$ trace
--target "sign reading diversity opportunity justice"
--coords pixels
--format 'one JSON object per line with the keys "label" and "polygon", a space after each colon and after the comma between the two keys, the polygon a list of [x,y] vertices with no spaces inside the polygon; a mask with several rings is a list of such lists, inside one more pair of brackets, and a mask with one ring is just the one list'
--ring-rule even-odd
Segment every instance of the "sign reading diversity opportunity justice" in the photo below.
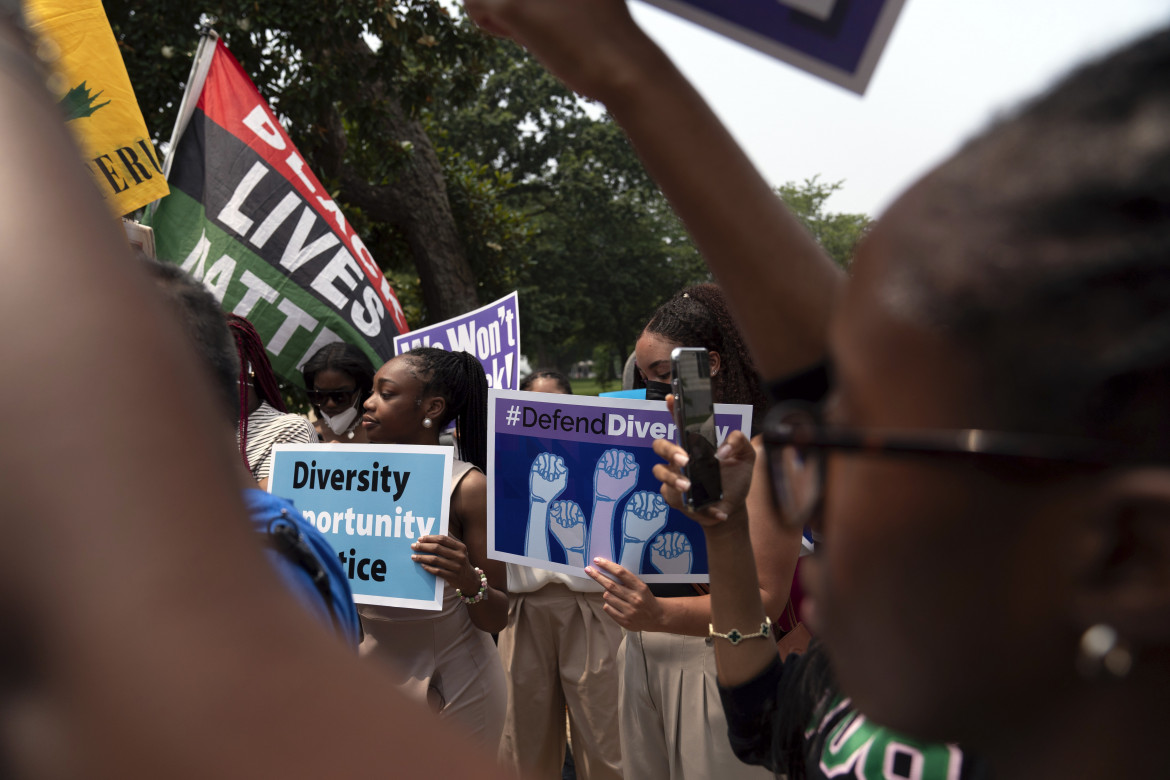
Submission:
{"label": "sign reading diversity opportunity justice", "polygon": [[905,0],[735,0],[647,0],[649,2],[846,88],[859,94],[864,94]]}
{"label": "sign reading diversity opportunity justice", "polygon": [[316,526],[333,547],[349,579],[356,603],[436,610],[441,609],[442,581],[411,560],[411,545],[420,535],[447,534],[451,472],[453,453],[451,447],[427,447],[408,445],[274,445],[270,492],[293,501],[308,522]]}
{"label": "sign reading diversity opportunity justice", "polygon": [[[676,439],[673,421],[663,402],[492,390],[489,397],[488,547],[491,558],[579,576],[595,556],[615,561],[648,582],[707,582],[708,572],[704,536],[698,524],[666,505],[651,469],[662,460],[651,449],[656,438]],[[751,430],[752,408],[746,405],[716,405],[717,437],[720,443],[732,430]]]}

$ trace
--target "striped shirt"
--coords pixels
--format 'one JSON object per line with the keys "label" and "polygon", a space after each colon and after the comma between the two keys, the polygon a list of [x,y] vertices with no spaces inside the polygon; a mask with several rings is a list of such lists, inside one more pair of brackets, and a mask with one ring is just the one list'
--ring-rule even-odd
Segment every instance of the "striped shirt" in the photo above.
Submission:
{"label": "striped shirt", "polygon": [[273,445],[284,443],[300,444],[317,442],[318,438],[314,429],[307,419],[299,415],[280,412],[262,400],[260,406],[248,416],[246,455],[253,477],[257,480],[268,479],[271,471],[271,450]]}

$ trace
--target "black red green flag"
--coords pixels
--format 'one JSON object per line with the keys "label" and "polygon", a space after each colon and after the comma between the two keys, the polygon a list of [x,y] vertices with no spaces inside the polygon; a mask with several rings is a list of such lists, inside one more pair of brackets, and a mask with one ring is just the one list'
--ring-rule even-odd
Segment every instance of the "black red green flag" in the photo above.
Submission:
{"label": "black red green flag", "polygon": [[250,319],[265,342],[274,370],[286,381],[302,384],[299,367],[323,345],[340,340],[360,346],[377,366],[394,355],[394,337],[409,330],[396,296],[366,246],[305,162],[248,76],[221,41],[211,38],[200,50],[208,52],[193,70],[192,89],[185,98],[168,162],[171,194],[160,201],[151,219],[159,257],[179,264],[210,288],[225,310]]}

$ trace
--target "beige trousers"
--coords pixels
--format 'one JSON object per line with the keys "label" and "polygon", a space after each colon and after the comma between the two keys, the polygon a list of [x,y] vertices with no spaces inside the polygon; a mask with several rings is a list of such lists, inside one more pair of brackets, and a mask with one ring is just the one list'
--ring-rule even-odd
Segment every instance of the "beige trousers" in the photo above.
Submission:
{"label": "beige trousers", "polygon": [[717,687],[714,653],[709,638],[657,633],[626,632],[619,654],[621,670],[620,703],[620,724],[623,767],[628,780],[762,780],[774,777],[771,772],[761,767],[742,764],[733,753],[727,735],[727,725]]}
{"label": "beige trousers", "polygon": [[565,709],[567,704],[576,775],[584,780],[621,780],[621,753],[616,718],[618,687],[617,652],[622,630],[602,610],[602,593],[578,593],[558,583],[549,583],[535,592],[510,594],[509,623],[499,636],[499,649],[508,682],[508,702],[499,759],[506,766],[534,780],[560,780],[565,746]]}
{"label": "beige trousers", "polygon": [[370,619],[371,608],[362,608],[365,638],[360,648],[362,656],[377,660],[404,692],[417,700],[428,702],[441,718],[449,718],[462,724],[465,731],[493,751],[498,749],[507,696],[502,667],[490,634],[475,628],[461,603],[448,610],[451,596],[445,599],[445,609],[433,618],[401,621]]}

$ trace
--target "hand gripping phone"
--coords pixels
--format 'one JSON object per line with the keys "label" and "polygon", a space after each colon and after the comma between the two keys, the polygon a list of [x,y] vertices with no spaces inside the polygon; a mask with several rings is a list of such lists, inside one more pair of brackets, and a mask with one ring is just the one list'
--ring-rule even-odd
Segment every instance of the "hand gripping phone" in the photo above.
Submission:
{"label": "hand gripping phone", "polygon": [[708,351],[704,349],[679,347],[671,352],[672,388],[674,399],[674,416],[679,445],[688,453],[689,461],[682,473],[691,483],[691,489],[683,494],[686,505],[695,510],[722,499],[722,491],[719,462],[715,457],[717,441]]}

